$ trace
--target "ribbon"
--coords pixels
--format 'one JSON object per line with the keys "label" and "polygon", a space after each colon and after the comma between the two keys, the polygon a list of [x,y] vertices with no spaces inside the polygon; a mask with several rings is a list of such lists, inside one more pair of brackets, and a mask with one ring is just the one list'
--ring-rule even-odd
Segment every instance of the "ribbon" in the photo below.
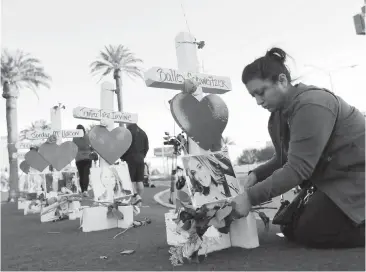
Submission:
{"label": "ribbon", "polygon": [[50,144],[55,143],[57,142],[57,138],[56,135],[50,135],[46,141],[46,142]]}
{"label": "ribbon", "polygon": [[[62,210],[61,207],[61,205],[75,201],[81,201],[80,195],[78,194],[67,194],[65,195],[58,195],[57,198],[56,202],[44,207],[42,210],[41,215],[44,215],[52,211],[56,210]],[[69,211],[67,212],[62,212],[65,214],[72,213]]]}
{"label": "ribbon", "polygon": [[120,203],[115,202],[114,204],[108,205],[107,214],[107,218],[116,218],[118,220],[122,220],[124,219],[124,215],[123,214],[118,208],[118,206],[123,206],[118,204]]}

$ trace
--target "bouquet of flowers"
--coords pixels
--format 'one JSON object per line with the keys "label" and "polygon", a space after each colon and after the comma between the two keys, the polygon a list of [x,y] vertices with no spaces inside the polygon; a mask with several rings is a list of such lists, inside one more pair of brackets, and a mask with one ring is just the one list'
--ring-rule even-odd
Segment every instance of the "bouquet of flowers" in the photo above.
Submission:
{"label": "bouquet of flowers", "polygon": [[[226,234],[230,232],[230,226],[233,221],[240,218],[240,217],[227,200],[215,203],[206,204],[196,209],[177,200],[177,206],[175,211],[178,215],[175,221],[177,228],[177,232],[185,232],[189,234],[186,242],[177,246],[171,247],[169,250],[171,263],[175,266],[182,265],[185,259],[191,262],[199,263],[198,252],[200,249],[203,242],[203,236],[212,225],[218,232]],[[261,206],[257,207],[253,207],[251,211],[257,213],[264,223],[267,231],[269,227],[269,219],[265,214],[265,213],[258,211],[262,209],[271,209],[271,207],[266,207]]]}
{"label": "bouquet of flowers", "polygon": [[67,219],[68,215],[71,211],[69,211],[69,204],[73,202],[74,201],[81,201],[82,199],[79,194],[62,194],[64,195],[59,195],[50,197],[46,199],[46,202],[44,207],[41,212],[41,216],[51,213],[56,219],[52,221],[58,220]]}
{"label": "bouquet of flowers", "polygon": [[132,204],[132,195],[128,195],[126,196],[119,197],[114,199],[113,202],[97,201],[93,201],[93,206],[104,206],[108,208],[107,213],[107,218],[111,218],[115,217],[119,220],[125,219],[123,214],[118,208],[118,206],[130,206],[130,204],[133,208],[133,213],[136,215],[140,213],[140,208],[137,206]]}

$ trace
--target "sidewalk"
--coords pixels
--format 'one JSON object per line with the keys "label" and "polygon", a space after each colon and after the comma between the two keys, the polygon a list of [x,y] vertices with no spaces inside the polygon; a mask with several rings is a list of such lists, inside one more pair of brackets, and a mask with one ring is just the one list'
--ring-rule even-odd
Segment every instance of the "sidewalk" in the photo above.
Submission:
{"label": "sidewalk", "polygon": [[154,200],[159,204],[163,206],[171,209],[175,209],[175,205],[169,203],[170,193],[170,188],[168,188],[158,193],[154,196]]}

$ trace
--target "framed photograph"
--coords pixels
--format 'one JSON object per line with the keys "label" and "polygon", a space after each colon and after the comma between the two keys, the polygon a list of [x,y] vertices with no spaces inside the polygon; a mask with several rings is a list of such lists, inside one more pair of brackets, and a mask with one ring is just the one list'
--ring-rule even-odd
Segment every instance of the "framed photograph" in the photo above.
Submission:
{"label": "framed photograph", "polygon": [[187,177],[188,190],[192,200],[192,205],[195,207],[199,207],[205,204],[212,203],[217,203],[224,202],[240,194],[240,185],[237,179],[227,151],[222,151],[201,155],[191,155],[182,157],[183,163]]}

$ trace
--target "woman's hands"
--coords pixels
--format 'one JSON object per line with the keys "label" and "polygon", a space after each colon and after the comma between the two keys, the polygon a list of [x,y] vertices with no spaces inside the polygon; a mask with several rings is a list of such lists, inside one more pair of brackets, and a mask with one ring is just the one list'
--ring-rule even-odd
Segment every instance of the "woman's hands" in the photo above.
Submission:
{"label": "woman's hands", "polygon": [[252,172],[248,175],[244,177],[246,178],[240,180],[241,186],[244,187],[243,193],[240,194],[233,199],[232,203],[233,209],[237,212],[238,216],[242,217],[246,217],[249,213],[251,209],[252,205],[251,205],[249,196],[246,190],[246,188],[248,188],[252,186],[257,182],[257,178],[254,172]]}
{"label": "woman's hands", "polygon": [[242,186],[242,187],[247,188],[251,187],[252,186],[256,183],[257,183],[257,178],[254,172],[251,172],[250,174],[244,177],[244,179],[240,180],[240,182]]}
{"label": "woman's hands", "polygon": [[238,215],[240,217],[247,217],[251,209],[252,205],[251,205],[249,196],[246,190],[244,190],[244,192],[235,197],[231,203],[234,210]]}

